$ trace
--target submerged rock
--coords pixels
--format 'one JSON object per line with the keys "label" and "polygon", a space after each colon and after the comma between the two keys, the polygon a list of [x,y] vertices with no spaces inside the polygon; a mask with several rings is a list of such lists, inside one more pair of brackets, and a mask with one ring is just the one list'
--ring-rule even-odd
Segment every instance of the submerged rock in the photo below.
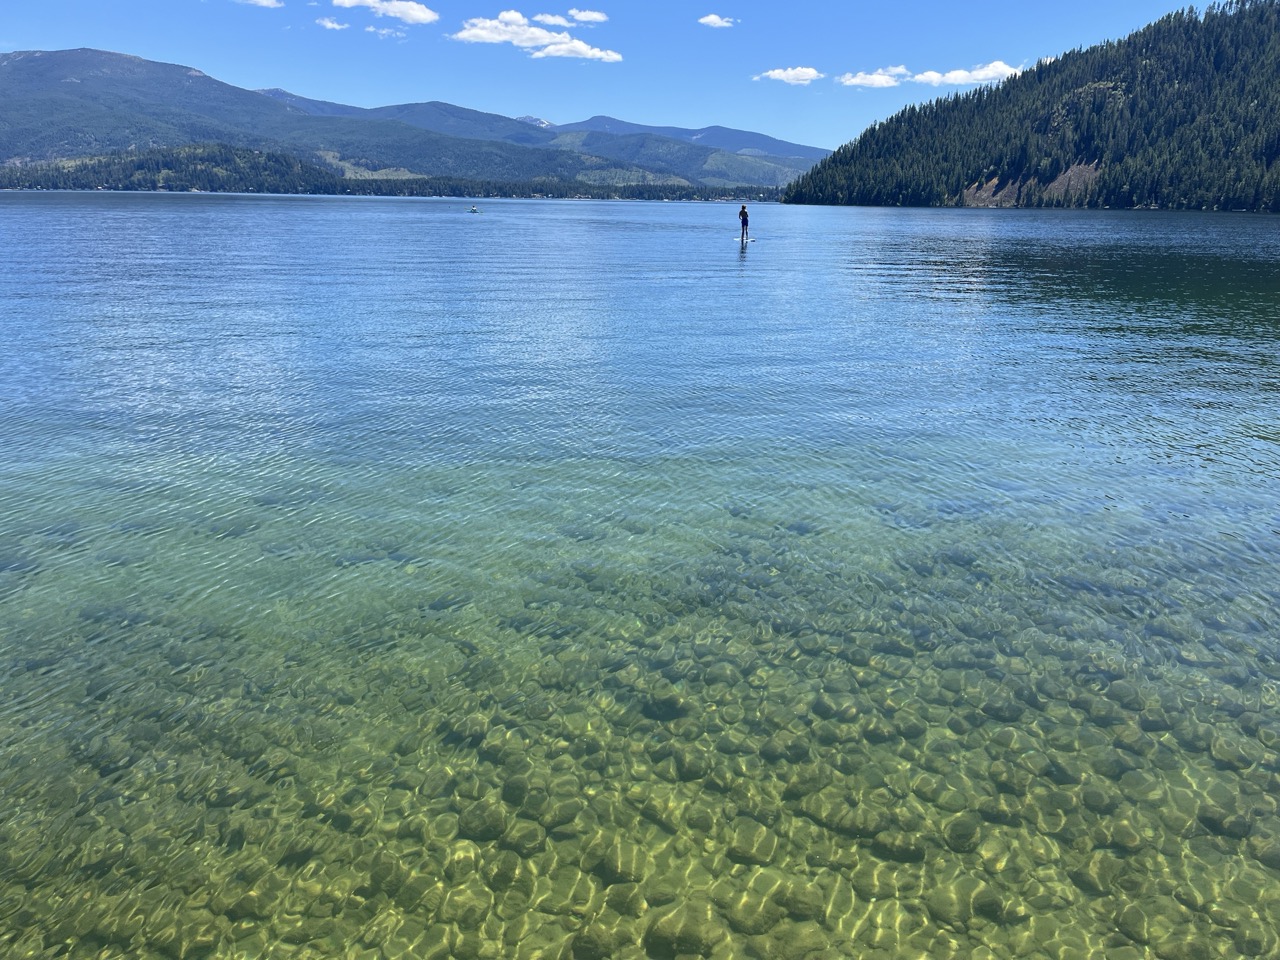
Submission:
{"label": "submerged rock", "polygon": [[484,842],[496,840],[503,835],[507,828],[509,816],[507,809],[501,800],[495,797],[479,800],[468,805],[458,814],[458,832],[461,837],[475,841]]}
{"label": "submerged rock", "polygon": [[690,955],[706,957],[711,955],[715,948],[726,937],[726,932],[717,919],[710,903],[698,901],[683,903],[658,911],[647,927],[643,940],[644,946],[655,960],[674,960],[678,957]]}
{"label": "submerged rock", "polygon": [[772,862],[777,854],[779,843],[778,836],[766,826],[752,819],[745,817],[738,817],[733,823],[727,852],[730,858],[740,863],[766,865]]}

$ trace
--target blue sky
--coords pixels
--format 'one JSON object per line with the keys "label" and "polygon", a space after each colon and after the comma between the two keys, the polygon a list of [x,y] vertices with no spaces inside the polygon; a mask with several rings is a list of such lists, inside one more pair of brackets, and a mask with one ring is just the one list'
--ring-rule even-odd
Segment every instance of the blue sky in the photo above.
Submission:
{"label": "blue sky", "polygon": [[1071,49],[1123,37],[1185,4],[1187,0],[1073,0],[1065,5],[1031,0],[835,0],[819,3],[791,0],[583,0],[582,6],[560,6],[553,0],[70,0],[5,0],[0,17],[0,51],[93,47],[194,67],[220,80],[247,88],[281,87],[301,96],[365,106],[436,100],[510,116],[534,115],[560,124],[602,114],[644,124],[698,127],[716,124],[760,132],[795,142],[833,148],[906,105],[973,88]]}

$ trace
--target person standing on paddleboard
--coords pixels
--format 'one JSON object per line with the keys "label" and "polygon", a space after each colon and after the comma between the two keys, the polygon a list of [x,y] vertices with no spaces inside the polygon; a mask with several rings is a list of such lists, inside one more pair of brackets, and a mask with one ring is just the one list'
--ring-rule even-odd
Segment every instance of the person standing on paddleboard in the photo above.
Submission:
{"label": "person standing on paddleboard", "polygon": [[744,203],[740,210],[739,215],[741,226],[741,239],[745,242],[748,238],[748,229],[749,217],[746,205]]}

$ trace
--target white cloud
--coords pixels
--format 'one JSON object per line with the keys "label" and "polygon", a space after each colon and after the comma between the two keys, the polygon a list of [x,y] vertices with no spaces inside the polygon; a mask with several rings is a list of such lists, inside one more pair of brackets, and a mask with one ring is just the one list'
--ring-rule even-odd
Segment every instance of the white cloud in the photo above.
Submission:
{"label": "white cloud", "polygon": [[350,25],[345,23],[341,23],[329,17],[324,17],[316,20],[315,22],[327,30],[333,30],[335,31],[347,29]]}
{"label": "white cloud", "polygon": [[575,21],[587,23],[601,23],[605,22],[609,19],[607,15],[601,12],[575,9],[570,9],[569,14]]}
{"label": "white cloud", "polygon": [[878,69],[872,73],[861,72],[855,73],[846,73],[836,78],[836,82],[846,86],[857,86],[877,88],[886,88],[899,86],[903,78],[910,76],[910,71],[904,66],[898,66]]}
{"label": "white cloud", "polygon": [[562,16],[546,14],[537,14],[531,20],[551,26],[569,27],[573,25],[571,21]]}
{"label": "white cloud", "polygon": [[237,2],[248,5],[252,5],[267,8],[281,8],[285,6],[283,0],[235,0]]}
{"label": "white cloud", "polygon": [[403,39],[407,37],[406,32],[398,28],[376,28],[372,26],[367,26],[364,31],[374,34],[379,39]]}
{"label": "white cloud", "polygon": [[1019,73],[1021,69],[1010,66],[1002,61],[995,61],[989,64],[978,66],[970,70],[952,70],[947,72],[929,71],[913,74],[904,66],[880,68],[873,72],[846,73],[836,78],[836,82],[846,86],[881,88],[897,87],[904,82],[920,83],[935,86],[958,86],[997,82]]}
{"label": "white cloud", "polygon": [[334,6],[344,8],[367,7],[380,17],[392,17],[408,24],[429,24],[439,19],[439,15],[424,5],[413,0],[332,0]]}
{"label": "white cloud", "polygon": [[778,80],[791,85],[807,85],[816,80],[822,78],[826,75],[811,67],[794,67],[790,68],[769,70],[753,78],[757,80],[762,78]]}
{"label": "white cloud", "polygon": [[935,86],[952,85],[968,85],[997,82],[1019,73],[1019,69],[999,60],[988,64],[978,66],[970,70],[952,70],[945,73],[934,71],[926,71],[911,77],[911,81]]}
{"label": "white cloud", "polygon": [[552,31],[531,24],[529,20],[517,11],[508,10],[500,13],[496,19],[475,18],[465,21],[462,30],[452,35],[453,39],[471,43],[509,43],[519,48],[529,50],[532,58],[571,57],[600,60],[606,62],[619,62],[623,57],[615,51],[596,48],[574,38],[569,33]]}
{"label": "white cloud", "polygon": [[727,28],[732,27],[735,21],[731,18],[727,18],[714,14],[710,14],[699,19],[698,23],[714,28]]}
{"label": "white cloud", "polygon": [[594,48],[579,39],[571,38],[563,42],[554,43],[532,53],[531,58],[560,57],[580,58],[600,60],[606,62],[617,62],[622,60],[621,55],[611,51]]}

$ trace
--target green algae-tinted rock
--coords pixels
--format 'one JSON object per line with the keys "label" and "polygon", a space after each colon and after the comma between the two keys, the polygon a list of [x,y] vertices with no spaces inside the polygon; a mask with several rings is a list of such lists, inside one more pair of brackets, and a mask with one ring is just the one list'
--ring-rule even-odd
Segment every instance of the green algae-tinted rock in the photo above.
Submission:
{"label": "green algae-tinted rock", "polygon": [[988,774],[992,783],[1000,793],[1018,796],[1025,796],[1033,781],[1033,775],[1027,770],[1003,760],[996,760],[991,763],[988,769]]}
{"label": "green algae-tinted rock", "polygon": [[1274,957],[1280,949],[1280,941],[1275,930],[1269,925],[1251,918],[1239,923],[1234,932],[1233,945],[1241,955],[1249,957]]}
{"label": "green algae-tinted rock", "polygon": [[717,906],[734,932],[747,936],[759,936],[774,928],[788,913],[783,905],[763,891],[749,887],[716,898]]}
{"label": "green algae-tinted rock", "polygon": [[[455,960],[481,960],[485,954],[485,941],[478,930],[466,928],[460,928],[450,932],[447,940],[449,948],[448,956]],[[401,952],[392,950],[389,955],[405,955]]]}
{"label": "green algae-tinted rock", "polygon": [[506,891],[514,884],[525,868],[520,857],[515,851],[508,849],[502,849],[485,859],[482,873],[488,886],[496,892]]}
{"label": "green algae-tinted rock", "polygon": [[645,715],[654,720],[663,721],[673,721],[688,715],[691,710],[691,705],[686,697],[672,684],[666,680],[660,680],[645,694],[642,708]]}
{"label": "green algae-tinted rock", "polygon": [[571,960],[607,960],[612,956],[617,944],[615,929],[600,923],[589,923],[578,930],[572,939]]}
{"label": "green algae-tinted rock", "polygon": [[474,802],[465,807],[458,815],[458,833],[461,837],[480,842],[496,840],[507,830],[508,816],[505,805],[496,796]]}
{"label": "green algae-tinted rock", "polygon": [[899,738],[899,732],[895,724],[888,718],[878,715],[873,715],[865,718],[860,726],[862,737],[869,743],[877,745],[887,744]]}
{"label": "green algae-tinted rock", "polygon": [[576,867],[567,863],[559,863],[545,879],[550,883],[539,883],[539,892],[535,902],[536,909],[544,913],[560,916],[581,915],[592,912],[602,903],[602,888],[599,880],[584,873]]}
{"label": "green algae-tinted rock", "polygon": [[681,955],[709,956],[720,942],[725,939],[726,932],[720,925],[709,903],[704,902],[681,903],[661,910],[650,922],[643,937],[644,947],[655,960],[674,960]]}
{"label": "green algae-tinted rock", "polygon": [[817,696],[811,708],[812,712],[821,719],[843,724],[851,723],[858,718],[859,712],[856,702],[848,695],[823,692]]}
{"label": "green algae-tinted rock", "polygon": [[980,705],[980,710],[989,717],[1004,723],[1015,723],[1020,720],[1026,710],[1025,706],[1006,693],[997,692]]}
{"label": "green algae-tinted rock", "polygon": [[1110,851],[1095,850],[1076,866],[1068,869],[1067,873],[1072,881],[1079,889],[1088,894],[1098,896],[1114,895],[1117,891],[1116,882],[1127,870],[1125,863]]}
{"label": "green algae-tinted rock", "polygon": [[1208,752],[1214,733],[1212,727],[1193,718],[1184,716],[1175,722],[1173,729],[1174,736],[1182,748],[1190,752]]}
{"label": "green algae-tinted rock", "polygon": [[379,850],[374,857],[370,878],[370,887],[376,893],[381,893],[393,898],[409,875],[407,867],[393,854],[384,850]]}
{"label": "green algae-tinted rock", "polygon": [[1243,771],[1262,761],[1265,751],[1256,740],[1249,740],[1220,733],[1212,737],[1209,750],[1210,755],[1220,769]]}
{"label": "green algae-tinted rock", "polygon": [[521,857],[527,859],[543,851],[546,846],[546,831],[539,823],[524,819],[516,819],[501,837],[500,842],[502,846],[513,851]]}
{"label": "green algae-tinted rock", "polygon": [[656,791],[647,795],[630,797],[639,809],[640,815],[672,835],[679,833],[681,824],[682,806],[674,794]]}
{"label": "green algae-tinted rock", "polygon": [[1247,846],[1250,856],[1266,866],[1276,870],[1280,871],[1280,836],[1269,834],[1255,833],[1248,838]]}
{"label": "green algae-tinted rock", "polygon": [[976,850],[981,840],[982,818],[973,812],[965,812],[952,817],[943,826],[943,840],[951,850],[958,853],[967,853]]}
{"label": "green algae-tinted rock", "polygon": [[1114,812],[1119,805],[1120,799],[1118,794],[1106,787],[1093,783],[1085,785],[1081,791],[1081,799],[1086,808],[1096,814],[1106,816]]}
{"label": "green algae-tinted rock", "polygon": [[558,832],[568,830],[586,808],[586,802],[578,798],[571,798],[553,802],[548,807],[546,811],[538,820],[548,832]]}
{"label": "green algae-tinted rock", "polygon": [[1137,828],[1125,818],[1103,820],[1092,830],[1092,838],[1095,846],[1117,850],[1127,854],[1135,853],[1144,846],[1146,842]]}
{"label": "green algae-tinted rock", "polygon": [[1142,711],[1138,717],[1139,727],[1149,733],[1158,733],[1172,730],[1175,724],[1162,707],[1154,706]]}
{"label": "green algae-tinted rock", "polygon": [[814,763],[805,763],[794,768],[786,780],[782,795],[783,800],[795,800],[819,791],[830,783],[833,775],[831,769],[824,764]]}
{"label": "green algae-tinted rock", "polygon": [[860,835],[872,836],[887,826],[887,817],[884,824],[876,824],[870,833],[860,833],[854,819],[855,808],[850,798],[840,790],[828,787],[803,798],[798,807],[799,813],[828,830],[852,836]]}
{"label": "green algae-tinted rock", "polygon": [[673,748],[673,756],[675,763],[675,769],[680,780],[688,782],[705,778],[712,769],[712,759],[707,750],[699,746],[688,744],[679,744]]}
{"label": "green algae-tinted rock", "polygon": [[685,822],[689,829],[695,830],[705,833],[709,833],[715,828],[716,814],[708,807],[704,805],[699,805],[686,810]]}
{"label": "green algae-tinted rock", "polygon": [[716,742],[716,750],[724,755],[735,756],[746,755],[755,753],[757,748],[755,743],[745,734],[737,730],[731,729],[724,732]]}
{"label": "green algae-tinted rock", "polygon": [[528,775],[516,774],[505,779],[502,785],[502,800],[515,808],[521,808],[528,798],[533,786]]}
{"label": "green algae-tinted rock", "polygon": [[648,906],[645,898],[644,891],[640,884],[623,882],[611,885],[606,892],[606,902],[609,908],[621,916],[636,918],[640,917],[646,910]]}
{"label": "green algae-tinted rock", "polygon": [[475,712],[458,719],[450,725],[449,733],[454,737],[471,745],[479,745],[489,731],[491,720],[486,714]]}
{"label": "green algae-tinted rock", "polygon": [[254,921],[263,921],[269,919],[272,914],[278,895],[259,890],[250,890],[244,894],[227,907],[225,911],[226,916],[233,921],[249,920]]}
{"label": "green algae-tinted rock", "polygon": [[1150,758],[1155,752],[1157,748],[1157,741],[1139,727],[1130,723],[1118,725],[1114,728],[1114,743],[1116,747],[1143,758]]}
{"label": "green algae-tinted rock", "polygon": [[426,873],[411,872],[395,895],[394,900],[397,906],[406,911],[411,911],[426,900],[435,891],[441,886],[436,877]]}
{"label": "green algae-tinted rock", "polygon": [[1234,810],[1227,809],[1210,802],[1202,805],[1198,815],[1199,822],[1211,832],[1217,835],[1237,840],[1246,838],[1251,830],[1251,824],[1247,818]]}
{"label": "green algae-tinted rock", "polygon": [[644,880],[649,870],[649,859],[644,847],[637,843],[616,839],[607,847],[595,870],[607,884],[624,883],[638,883]]}
{"label": "green algae-tinted rock", "polygon": [[445,859],[444,869],[446,877],[452,884],[460,882],[474,873],[479,869],[482,859],[480,849],[474,842],[467,840],[461,840],[454,843],[447,852]]}
{"label": "green algae-tinted rock", "polygon": [[[832,936],[815,922],[781,924],[753,944],[756,948],[747,956],[756,956],[770,960],[822,960],[846,955],[833,952]],[[867,960],[875,960],[869,955]]]}
{"label": "green algae-tinted rock", "polygon": [[926,845],[922,838],[906,831],[889,829],[876,834],[871,844],[871,851],[881,859],[904,863],[917,863],[924,860],[926,852]]}
{"label": "green algae-tinted rock", "polygon": [[1135,943],[1145,944],[1159,943],[1172,939],[1173,932],[1182,919],[1183,909],[1172,899],[1150,897],[1131,903],[1120,910],[1116,918],[1116,928]]}
{"label": "green algae-tinted rock", "polygon": [[887,810],[865,802],[853,809],[847,819],[847,827],[843,832],[855,837],[865,839],[870,839],[889,829],[894,820]]}
{"label": "green algae-tinted rock", "polygon": [[964,928],[975,915],[996,921],[1002,917],[1003,908],[999,897],[987,884],[973,877],[963,876],[956,880],[936,887],[926,895],[925,904],[931,916],[937,924],[955,929]]}
{"label": "green algae-tinted rock", "polygon": [[801,763],[809,759],[810,749],[807,743],[799,737],[789,733],[779,733],[768,738],[760,747],[760,756],[770,763],[788,762],[793,763]]}
{"label": "green algae-tinted rock", "polygon": [[824,918],[826,911],[826,896],[819,884],[806,882],[797,879],[785,884],[777,894],[777,900],[784,907],[792,918],[799,921],[813,920],[820,921]]}
{"label": "green algae-tinted rock", "polygon": [[1004,827],[1016,827],[1023,822],[1023,806],[1017,798],[1005,794],[985,797],[978,802],[978,814],[989,823],[997,823]]}
{"label": "green algae-tinted rock", "polygon": [[772,862],[778,851],[778,835],[762,824],[749,818],[740,816],[734,820],[728,848],[729,857],[739,863],[766,865]]}
{"label": "green algae-tinted rock", "polygon": [[487,732],[478,748],[478,753],[481,758],[501,766],[514,763],[525,757],[529,745],[517,731],[494,727]]}

